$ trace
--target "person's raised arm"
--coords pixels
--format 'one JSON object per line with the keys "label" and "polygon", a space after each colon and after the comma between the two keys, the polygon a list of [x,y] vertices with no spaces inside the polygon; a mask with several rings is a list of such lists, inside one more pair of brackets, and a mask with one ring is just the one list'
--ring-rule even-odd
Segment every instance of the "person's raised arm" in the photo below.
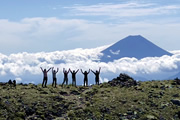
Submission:
{"label": "person's raised arm", "polygon": [[79,69],[75,72],[76,74],[79,70]]}
{"label": "person's raised arm", "polygon": [[65,73],[65,68],[63,68],[63,73]]}
{"label": "person's raised arm", "polygon": [[50,72],[48,71],[52,68],[49,68],[47,72]]}
{"label": "person's raised arm", "polygon": [[84,74],[82,70],[81,68],[81,72]]}
{"label": "person's raised arm", "polygon": [[95,73],[92,69],[91,71],[95,74]]}
{"label": "person's raised arm", "polygon": [[90,69],[89,68],[88,75],[90,73]]}
{"label": "person's raised arm", "polygon": [[52,73],[54,68],[55,67],[52,67]]}
{"label": "person's raised arm", "polygon": [[72,73],[71,69],[68,70]]}
{"label": "person's raised arm", "polygon": [[40,67],[42,71],[43,73],[43,71],[42,67]]}
{"label": "person's raised arm", "polygon": [[59,69],[58,67],[56,73],[60,70]]}
{"label": "person's raised arm", "polygon": [[99,72],[100,74],[101,67],[99,68]]}
{"label": "person's raised arm", "polygon": [[69,73],[70,69],[70,67],[68,71],[67,73]]}

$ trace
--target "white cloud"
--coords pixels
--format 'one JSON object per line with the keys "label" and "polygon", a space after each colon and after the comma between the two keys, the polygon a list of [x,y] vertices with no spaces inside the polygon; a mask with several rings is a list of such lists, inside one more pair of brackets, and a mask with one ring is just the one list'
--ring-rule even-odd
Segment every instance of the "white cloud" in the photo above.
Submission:
{"label": "white cloud", "polygon": [[20,78],[15,78],[16,82],[18,83],[22,82],[22,79]]}
{"label": "white cloud", "polygon": [[115,55],[117,55],[121,52],[119,51],[121,50],[115,51],[110,50],[111,53]]}
{"label": "white cloud", "polygon": [[72,9],[74,15],[78,15],[95,16],[103,16],[120,17],[129,17],[140,16],[157,15],[161,15],[165,14],[174,13],[174,12],[179,10],[180,8],[180,6],[176,5],[169,5],[161,6],[151,3],[144,3],[132,2],[128,2],[130,3],[116,4],[102,4],[90,5],[82,6],[84,5],[79,5],[71,7],[66,7],[64,8]]}
{"label": "white cloud", "polygon": [[84,20],[75,19],[67,20],[69,19],[47,18],[25,18],[20,21],[14,22],[7,20],[0,20],[0,28],[2,28],[0,31],[0,43],[1,53],[5,53],[7,54],[21,52],[30,52],[49,51],[64,50],[78,48],[90,48],[104,45],[111,44],[129,35],[139,34],[147,38],[156,44],[164,48],[169,50],[178,49],[179,39],[180,24],[177,22],[170,23],[166,21],[146,22],[128,22],[121,24],[122,23],[112,24],[108,24],[101,22],[95,22]]}
{"label": "white cloud", "polygon": [[[99,69],[100,66],[101,68],[101,74],[104,75],[112,73],[117,74],[117,75],[122,72],[123,73],[128,73],[132,75],[141,76],[160,74],[172,73],[177,72],[180,68],[180,52],[174,52],[178,54],[171,56],[153,57],[149,57],[139,60],[135,58],[124,58],[107,63],[94,61],[94,60],[98,60],[99,56],[101,56],[100,51],[101,51],[107,47],[108,46],[102,46],[104,47],[100,47],[92,49],[77,49],[65,51],[46,52],[34,53],[25,53],[12,54],[8,56],[6,55],[0,54],[0,72],[1,76],[11,74],[19,78],[28,74],[32,76],[37,75],[41,76],[41,72],[40,67],[47,68],[53,67],[58,68],[56,67],[60,68],[60,72],[57,74],[62,73],[63,68],[79,69],[88,70],[89,68],[94,70]],[[107,81],[107,80],[106,76],[101,76],[101,81]]]}

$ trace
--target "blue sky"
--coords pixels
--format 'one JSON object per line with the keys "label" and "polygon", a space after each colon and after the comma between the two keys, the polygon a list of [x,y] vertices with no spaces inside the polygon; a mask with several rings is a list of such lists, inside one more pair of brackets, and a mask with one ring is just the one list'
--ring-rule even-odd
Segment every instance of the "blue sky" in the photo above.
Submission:
{"label": "blue sky", "polygon": [[[58,74],[58,83],[62,82],[62,68],[67,68],[88,70],[90,68],[95,70],[102,66],[101,76],[102,82],[112,78],[112,73],[115,77],[121,72],[150,79],[165,79],[179,72],[180,66],[180,31],[180,0],[109,0],[0,0],[0,70],[1,80],[9,80],[10,78],[25,82],[40,83],[42,79],[40,67],[47,68],[54,66],[56,68],[60,68],[60,72]],[[172,56],[166,56],[149,58],[149,57],[139,60],[132,58],[123,58],[110,63],[94,62],[94,60],[99,59],[100,52],[108,46],[128,36],[129,35],[141,35],[152,42],[161,47],[175,54]],[[79,78],[83,79],[82,73],[78,73]],[[94,79],[94,75],[90,74],[91,77]]]}
{"label": "blue sky", "polygon": [[167,50],[179,50],[180,38],[179,32],[180,30],[180,0],[175,0],[171,1],[167,0],[160,1],[152,0],[114,0],[66,0],[32,0],[28,1],[22,0],[0,0],[0,7],[0,53],[7,54],[22,52],[39,52],[43,51],[48,52],[60,50],[66,50],[78,48],[93,48],[114,43],[123,38],[129,35],[134,35],[139,34],[143,36],[159,46]]}

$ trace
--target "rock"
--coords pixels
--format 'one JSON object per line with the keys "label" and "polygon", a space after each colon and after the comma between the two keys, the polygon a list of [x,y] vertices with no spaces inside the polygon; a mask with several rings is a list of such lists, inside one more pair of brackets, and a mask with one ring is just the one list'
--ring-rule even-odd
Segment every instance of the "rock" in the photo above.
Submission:
{"label": "rock", "polygon": [[28,107],[26,107],[25,110],[26,115],[29,116],[35,113],[37,111],[35,109]]}
{"label": "rock", "polygon": [[178,78],[173,79],[175,80],[175,84],[180,85],[180,79]]}
{"label": "rock", "polygon": [[78,91],[74,90],[73,90],[69,93],[75,95],[80,95],[80,93]]}
{"label": "rock", "polygon": [[180,118],[180,111],[177,113],[179,118]]}
{"label": "rock", "polygon": [[125,100],[120,100],[121,103],[124,104],[128,101]]}
{"label": "rock", "polygon": [[155,116],[151,115],[148,115],[145,117],[149,120],[156,120],[157,118]]}
{"label": "rock", "polygon": [[161,103],[161,108],[163,109],[168,106],[169,106],[169,103]]}
{"label": "rock", "polygon": [[40,92],[40,94],[47,94],[49,93],[45,91],[41,91],[43,92]]}
{"label": "rock", "polygon": [[180,100],[178,99],[172,99],[171,102],[176,105],[180,106]]}
{"label": "rock", "polygon": [[106,107],[102,107],[104,108],[100,108],[100,111],[103,113],[110,113],[110,109]]}
{"label": "rock", "polygon": [[179,97],[179,94],[175,94],[171,97]]}
{"label": "rock", "polygon": [[164,95],[164,92],[162,92],[158,93],[162,96]]}
{"label": "rock", "polygon": [[166,90],[165,85],[163,85],[159,88],[162,90],[165,90],[165,88]]}
{"label": "rock", "polygon": [[62,110],[57,110],[59,111],[52,111],[52,115],[54,115],[60,117],[62,116]]}
{"label": "rock", "polygon": [[108,82],[111,86],[120,86],[125,87],[123,86],[127,87],[136,86],[137,84],[137,83],[133,78],[126,74],[121,73],[119,76],[120,77],[115,78],[112,80]]}
{"label": "rock", "polygon": [[64,100],[64,98],[57,96],[56,95],[53,99],[54,101],[58,101],[59,102],[63,100]]}
{"label": "rock", "polygon": [[159,88],[158,85],[153,85],[152,88]]}
{"label": "rock", "polygon": [[129,115],[133,115],[135,113],[132,111],[128,110],[127,113]]}
{"label": "rock", "polygon": [[59,94],[64,95],[68,95],[68,93],[64,91],[60,91]]}

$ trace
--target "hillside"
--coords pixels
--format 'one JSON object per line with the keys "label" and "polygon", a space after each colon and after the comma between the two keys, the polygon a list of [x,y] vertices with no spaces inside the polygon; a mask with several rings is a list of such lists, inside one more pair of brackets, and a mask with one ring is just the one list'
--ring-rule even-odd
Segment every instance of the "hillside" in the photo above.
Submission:
{"label": "hillside", "polygon": [[155,119],[168,120],[172,119],[177,120],[180,118],[180,85],[177,85],[174,80],[155,81],[139,82],[136,86],[132,86],[129,84],[124,86],[110,83],[104,83],[98,86],[94,85],[89,87],[85,87],[79,86],[77,88],[70,85],[66,87],[62,88],[61,86],[54,88],[50,85],[46,88],[42,88],[41,85],[27,84],[18,84],[15,88],[8,85],[0,85],[0,116],[1,120],[5,119],[14,120],[21,120],[25,119],[29,120],[54,119],[58,120],[65,119],[91,119],[95,120],[104,119],[118,119],[122,120],[143,119]]}

